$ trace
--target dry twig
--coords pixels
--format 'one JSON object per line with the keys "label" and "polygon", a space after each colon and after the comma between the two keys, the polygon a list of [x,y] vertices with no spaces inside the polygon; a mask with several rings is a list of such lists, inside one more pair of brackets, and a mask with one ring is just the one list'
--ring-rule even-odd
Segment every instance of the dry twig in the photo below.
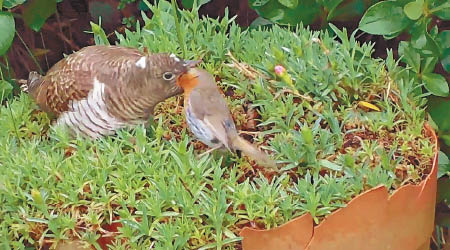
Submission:
{"label": "dry twig", "polygon": [[228,56],[229,56],[232,61],[232,63],[230,64],[224,64],[230,67],[235,68],[238,70],[248,78],[252,80],[254,80],[259,76],[265,79],[270,79],[269,77],[259,72],[251,66],[243,62],[239,62],[232,54],[229,50],[226,54]]}

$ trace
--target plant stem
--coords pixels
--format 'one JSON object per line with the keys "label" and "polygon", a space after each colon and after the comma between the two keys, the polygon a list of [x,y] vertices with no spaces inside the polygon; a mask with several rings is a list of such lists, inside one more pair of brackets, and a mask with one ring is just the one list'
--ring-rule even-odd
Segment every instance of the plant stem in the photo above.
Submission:
{"label": "plant stem", "polygon": [[182,57],[184,58],[186,54],[186,50],[184,41],[183,36],[183,35],[181,32],[181,28],[180,23],[177,16],[177,7],[176,2],[175,0],[171,0],[172,6],[173,14],[175,21],[176,31],[179,44],[179,45],[182,50]]}
{"label": "plant stem", "polygon": [[[0,67],[0,79],[3,80],[4,80],[3,71],[3,69],[2,71]],[[5,69],[7,69],[6,66]],[[1,99],[0,98],[0,100],[1,100]]]}
{"label": "plant stem", "polygon": [[20,146],[21,142],[21,138],[20,138],[17,130],[17,126],[12,112],[11,107],[8,101],[7,100],[6,104],[8,107],[11,117],[14,128],[15,133],[17,137],[19,146]]}
{"label": "plant stem", "polygon": [[[6,67],[5,67],[7,71],[8,75],[8,76],[10,79],[12,75],[10,69],[9,61],[7,56],[6,55],[2,56],[4,57],[4,60],[6,64]],[[4,80],[4,77],[2,73],[2,80]]]}
{"label": "plant stem", "polygon": [[17,35],[24,46],[32,59],[37,66],[39,70],[39,72],[42,76],[43,72],[43,71],[40,65],[36,59],[32,52],[26,44],[18,32],[16,30],[16,35]]}
{"label": "plant stem", "polygon": [[[46,47],[43,36],[42,31],[40,33],[41,41],[43,45],[44,49],[46,49]],[[51,68],[49,66],[49,64],[47,54],[46,52],[45,54],[45,58],[47,69]]]}
{"label": "plant stem", "polygon": [[[18,142],[19,146],[21,144],[21,140],[18,133],[16,123],[10,106],[8,101],[6,101],[6,105],[8,108],[9,112],[11,116],[12,121],[14,128],[15,133],[18,139]],[[4,80],[4,77],[3,72],[4,71],[0,70],[0,74],[1,80]],[[7,57],[6,59],[6,56],[4,57],[7,64],[7,69],[9,72],[9,67]],[[4,92],[3,90],[0,101],[3,100],[4,96]]]}

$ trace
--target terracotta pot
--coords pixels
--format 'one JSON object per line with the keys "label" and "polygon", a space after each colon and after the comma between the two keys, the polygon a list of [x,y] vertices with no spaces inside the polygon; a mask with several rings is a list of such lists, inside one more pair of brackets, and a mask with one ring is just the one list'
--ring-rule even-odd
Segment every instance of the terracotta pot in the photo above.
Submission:
{"label": "terracotta pot", "polygon": [[[430,238],[433,231],[434,224],[437,178],[438,144],[437,144],[431,172],[420,184],[416,185],[409,184],[401,187],[389,195],[388,190],[383,186],[378,186],[359,195],[350,201],[346,207],[336,210],[315,227],[311,215],[307,214],[294,219],[279,227],[268,230],[258,230],[244,227],[240,234],[243,238],[243,250],[263,250],[267,249],[288,250],[292,249],[299,250],[305,249],[336,250],[340,249],[351,250],[378,250],[382,249],[403,250],[414,250],[429,249]],[[424,126],[437,143],[437,139],[435,133],[428,125]]]}

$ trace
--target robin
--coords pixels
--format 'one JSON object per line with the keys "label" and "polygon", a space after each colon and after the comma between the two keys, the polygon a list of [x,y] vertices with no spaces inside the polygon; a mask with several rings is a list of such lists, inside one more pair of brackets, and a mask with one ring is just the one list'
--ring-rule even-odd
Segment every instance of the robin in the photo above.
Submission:
{"label": "robin", "polygon": [[180,87],[184,90],[184,108],[187,123],[194,135],[201,141],[213,149],[223,148],[224,147],[233,152],[240,151],[256,161],[263,166],[276,169],[276,163],[252,144],[239,136],[236,127],[225,99],[221,94],[212,75],[205,70],[197,68],[191,68],[188,72],[180,77],[177,82]]}
{"label": "robin", "polygon": [[42,76],[35,72],[30,72],[26,90],[42,110],[57,118],[56,124],[68,126],[73,132],[93,138],[114,134],[119,129],[147,122],[157,104],[168,98],[182,93],[183,91],[176,83],[177,78],[199,62],[184,60],[172,54],[165,53],[147,54],[136,49],[117,46],[94,45],[86,47],[66,57],[49,69],[46,75]]}

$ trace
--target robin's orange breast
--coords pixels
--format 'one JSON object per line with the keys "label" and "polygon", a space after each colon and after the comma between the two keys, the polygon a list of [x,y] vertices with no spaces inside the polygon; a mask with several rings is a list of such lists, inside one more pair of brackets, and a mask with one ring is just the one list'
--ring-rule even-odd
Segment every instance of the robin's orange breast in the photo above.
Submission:
{"label": "robin's orange breast", "polygon": [[199,83],[198,80],[197,76],[193,74],[188,72],[178,77],[177,81],[177,85],[179,85],[184,91],[184,95],[185,101],[188,99],[191,92],[198,84]]}

